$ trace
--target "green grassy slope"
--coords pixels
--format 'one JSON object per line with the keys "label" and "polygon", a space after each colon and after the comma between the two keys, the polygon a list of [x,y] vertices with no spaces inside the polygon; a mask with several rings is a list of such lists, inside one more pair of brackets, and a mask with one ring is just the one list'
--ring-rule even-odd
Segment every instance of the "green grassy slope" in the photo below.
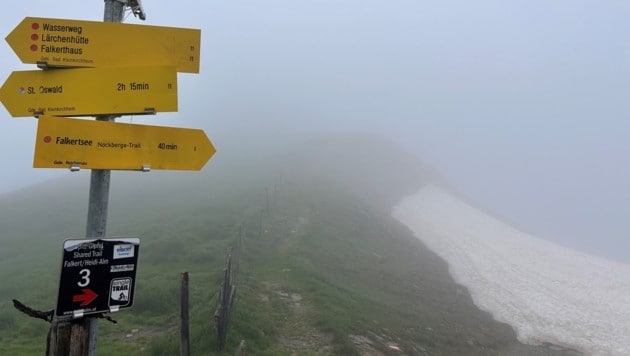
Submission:
{"label": "green grassy slope", "polygon": [[[108,236],[140,235],[141,243],[135,307],[113,315],[119,324],[99,322],[98,349],[100,354],[174,355],[178,353],[179,272],[190,272],[191,338],[193,355],[216,354],[212,315],[217,302],[217,291],[228,250],[244,227],[243,245],[236,281],[237,291],[225,355],[231,354],[241,340],[247,341],[249,355],[396,354],[390,347],[398,347],[407,355],[544,355],[563,354],[549,349],[520,345],[513,331],[474,306],[466,289],[452,282],[446,264],[414,238],[408,230],[388,216],[390,206],[425,182],[440,181],[435,174],[395,147],[373,138],[356,136],[318,139],[302,144],[255,151],[225,144],[203,173],[113,173]],[[0,276],[5,283],[0,284],[0,354],[42,355],[48,324],[29,318],[12,309],[10,300],[14,297],[37,309],[51,309],[55,302],[62,239],[82,236],[86,217],[88,177],[84,172],[29,189],[0,196]]]}

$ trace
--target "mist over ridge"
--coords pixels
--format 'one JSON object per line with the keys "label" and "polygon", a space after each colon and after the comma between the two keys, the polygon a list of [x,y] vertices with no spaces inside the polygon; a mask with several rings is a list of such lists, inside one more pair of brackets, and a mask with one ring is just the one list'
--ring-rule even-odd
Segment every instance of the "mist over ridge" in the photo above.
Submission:
{"label": "mist over ridge", "polygon": [[[115,218],[119,211],[142,213],[142,206],[148,204],[163,204],[170,214],[177,215],[178,211],[167,207],[171,204],[176,207],[184,207],[190,199],[198,201],[220,195],[227,196],[241,190],[259,190],[278,179],[303,184],[336,185],[353,194],[361,194],[366,201],[377,202],[386,210],[401,198],[417,189],[425,181],[435,183],[439,176],[429,168],[423,166],[416,157],[403,150],[390,141],[372,134],[351,133],[347,134],[320,134],[293,136],[289,134],[273,137],[268,135],[238,133],[225,135],[216,140],[217,152],[201,172],[152,171],[147,173],[118,171],[112,171],[110,191],[110,216]],[[86,215],[90,174],[88,169],[76,173],[68,172],[57,178],[14,191],[0,194],[0,210],[8,212],[0,217],[1,225],[10,230],[28,227],[27,219],[47,219],[65,226],[64,231],[80,232]]]}
{"label": "mist over ridge", "polygon": [[[356,194],[384,210],[390,209],[404,197],[412,194],[424,184],[434,184],[483,211],[525,232],[549,239],[562,245],[589,253],[594,252],[579,244],[538,234],[535,227],[480,202],[477,196],[454,184],[404,146],[386,136],[368,132],[307,132],[292,128],[263,127],[258,130],[233,130],[215,134],[212,139],[218,150],[201,172],[153,171],[149,173],[113,171],[110,192],[110,216],[115,220],[119,211],[126,211],[125,207],[133,206],[135,211],[142,213],[142,204],[152,204],[161,200],[177,202],[174,206],[184,206],[187,200],[199,201],[242,189],[249,190],[263,189],[278,178],[306,184],[335,185],[351,194]],[[30,215],[49,216],[58,223],[65,221],[65,230],[75,235],[82,235],[89,183],[89,170],[76,173],[65,172],[58,178],[15,191],[0,194],[0,208],[17,213],[29,211]],[[6,227],[29,225],[11,218],[14,214],[6,214]],[[52,217],[62,212],[74,213],[74,222]],[[52,211],[44,207],[46,201],[56,201],[60,207]],[[537,218],[543,223],[549,219],[540,211]],[[616,258],[627,263],[630,258]],[[610,257],[601,252],[596,254],[605,257]]]}

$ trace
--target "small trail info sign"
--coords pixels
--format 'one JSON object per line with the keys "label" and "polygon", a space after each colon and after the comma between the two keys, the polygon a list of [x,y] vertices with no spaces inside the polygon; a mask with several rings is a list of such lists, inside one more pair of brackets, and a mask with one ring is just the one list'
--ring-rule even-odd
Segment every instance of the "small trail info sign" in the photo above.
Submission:
{"label": "small trail info sign", "polygon": [[107,312],[113,312],[133,306],[133,300],[139,248],[139,237],[121,237],[119,238],[85,239],[69,239],[64,241],[62,262],[56,316],[66,316],[81,317],[85,315]]}

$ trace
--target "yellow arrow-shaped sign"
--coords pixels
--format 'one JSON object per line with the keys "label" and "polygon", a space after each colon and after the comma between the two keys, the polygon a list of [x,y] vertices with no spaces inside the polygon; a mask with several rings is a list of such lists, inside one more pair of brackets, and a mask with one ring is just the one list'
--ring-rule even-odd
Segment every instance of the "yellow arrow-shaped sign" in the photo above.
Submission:
{"label": "yellow arrow-shaped sign", "polygon": [[144,169],[159,170],[201,170],[216,150],[204,132],[199,129],[178,128],[119,123],[103,121],[76,119],[46,116],[40,116],[38,123],[33,168],[63,168],[68,169],[74,166],[87,169],[138,170]]}
{"label": "yellow arrow-shaped sign", "polygon": [[126,24],[121,23],[101,22],[26,17],[5,39],[23,63],[43,63],[49,67],[112,67],[135,66],[174,66],[178,72],[199,73],[200,30],[192,29]]}
{"label": "yellow arrow-shaped sign", "polygon": [[125,67],[121,68],[83,68],[59,70],[14,71],[0,89],[0,100],[13,117],[25,117],[45,114],[59,116],[76,116],[113,114],[118,115],[177,111],[177,75],[173,67]]}

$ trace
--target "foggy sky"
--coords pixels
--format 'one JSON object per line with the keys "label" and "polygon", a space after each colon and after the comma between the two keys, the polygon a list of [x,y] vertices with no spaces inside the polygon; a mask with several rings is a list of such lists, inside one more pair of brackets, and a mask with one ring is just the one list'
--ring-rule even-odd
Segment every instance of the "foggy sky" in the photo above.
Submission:
{"label": "foggy sky", "polygon": [[[254,131],[269,136],[320,131],[362,131],[379,133],[399,143],[447,177],[462,193],[525,231],[577,248],[630,262],[628,207],[630,203],[630,99],[630,42],[629,5],[626,1],[534,0],[504,1],[408,1],[404,0],[290,1],[143,1],[149,25],[200,28],[202,32],[201,74],[179,74],[179,113],[122,119],[117,121],[204,129],[220,151],[221,134],[237,130]],[[31,168],[36,124],[31,118],[11,118],[4,108],[0,108],[0,156],[3,163],[0,193],[70,172]],[[26,16],[102,21],[103,1],[68,0],[52,7],[50,1],[36,0],[29,2],[8,2],[0,14],[0,32],[5,36]],[[0,79],[4,81],[11,71],[36,68],[21,63],[5,42],[0,47]],[[141,23],[130,15],[125,22]]]}

